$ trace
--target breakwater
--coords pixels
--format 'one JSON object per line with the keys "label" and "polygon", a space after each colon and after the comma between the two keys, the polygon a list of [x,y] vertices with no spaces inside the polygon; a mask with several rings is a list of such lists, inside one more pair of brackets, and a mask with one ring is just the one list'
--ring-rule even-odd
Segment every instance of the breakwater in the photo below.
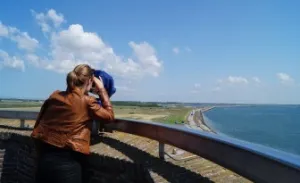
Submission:
{"label": "breakwater", "polygon": [[[200,109],[199,114],[200,118],[199,116],[201,122],[203,125],[203,126],[207,127],[205,128],[209,130],[205,130],[212,133],[214,133],[216,134],[216,132],[208,125],[207,124],[205,121],[204,117],[203,116],[203,110],[202,112]],[[214,108],[211,108],[206,111],[213,109]]]}
{"label": "breakwater", "polygon": [[203,112],[205,112],[213,109],[214,108],[216,107],[214,106],[210,106],[208,107],[204,107],[199,109],[195,111],[194,118],[193,118],[197,126],[201,128],[204,132],[205,131],[213,133],[217,133],[215,131],[206,124],[203,116]]}
{"label": "breakwater", "polygon": [[210,107],[205,107],[200,109],[201,112],[206,112],[215,108],[217,106],[208,106]]}

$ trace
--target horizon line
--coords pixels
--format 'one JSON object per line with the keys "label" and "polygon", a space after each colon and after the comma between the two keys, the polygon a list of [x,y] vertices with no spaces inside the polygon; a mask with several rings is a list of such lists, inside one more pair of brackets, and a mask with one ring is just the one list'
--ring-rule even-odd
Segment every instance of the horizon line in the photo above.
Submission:
{"label": "horizon line", "polygon": [[[227,104],[234,105],[300,105],[300,103],[255,103],[237,102],[189,102],[179,101],[181,102],[175,101],[148,101],[130,100],[110,100],[113,102],[138,102],[155,103],[172,103],[189,104],[220,104],[229,105]],[[0,97],[0,100],[28,100],[39,101],[43,101],[46,99],[41,99],[35,98],[37,99],[31,98],[26,98],[8,97]]]}

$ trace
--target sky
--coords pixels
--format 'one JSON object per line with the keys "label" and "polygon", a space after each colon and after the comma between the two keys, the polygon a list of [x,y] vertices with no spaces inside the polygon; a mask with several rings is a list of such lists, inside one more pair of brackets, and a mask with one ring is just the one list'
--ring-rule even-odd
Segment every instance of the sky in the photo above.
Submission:
{"label": "sky", "polygon": [[294,0],[279,1],[275,0],[261,0],[245,1],[235,0],[227,1],[209,0],[197,1],[193,0],[181,1],[177,0],[125,1],[114,0],[66,1],[51,0],[47,1],[25,1],[10,0],[1,3],[0,10],[0,97],[12,97],[38,99],[45,99],[55,90],[66,90],[66,74],[78,64],[87,63],[96,68],[104,70],[113,76],[117,90],[111,99],[118,100],[185,102],[255,103],[300,104],[300,10],[300,1]]}

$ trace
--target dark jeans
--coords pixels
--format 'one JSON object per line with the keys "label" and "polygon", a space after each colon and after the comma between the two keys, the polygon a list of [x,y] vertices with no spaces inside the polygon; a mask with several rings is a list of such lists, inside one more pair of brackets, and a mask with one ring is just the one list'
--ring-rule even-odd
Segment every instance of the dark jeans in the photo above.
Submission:
{"label": "dark jeans", "polygon": [[83,170],[85,165],[84,157],[85,156],[70,150],[64,150],[50,146],[46,145],[51,148],[47,148],[42,152],[38,161],[37,179],[37,183],[84,183],[87,178]]}

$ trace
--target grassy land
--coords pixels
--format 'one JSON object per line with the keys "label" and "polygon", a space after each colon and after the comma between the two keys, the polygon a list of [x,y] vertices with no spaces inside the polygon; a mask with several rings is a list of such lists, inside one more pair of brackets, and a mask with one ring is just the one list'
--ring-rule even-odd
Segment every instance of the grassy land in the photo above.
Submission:
{"label": "grassy land", "polygon": [[189,112],[191,109],[190,108],[180,107],[169,108],[155,107],[140,107],[120,106],[115,106],[114,108],[116,116],[116,117],[123,118],[132,119],[143,120],[159,122],[175,124],[173,123],[178,122],[186,121],[186,117]]}
{"label": "grassy land", "polygon": [[154,118],[153,121],[160,122],[168,123],[170,124],[174,124],[176,122],[180,123],[183,122],[185,123],[187,118],[187,116],[191,110],[191,108],[178,107],[174,108],[166,109],[168,110],[163,112],[167,112],[167,115],[163,117],[158,118]]}
{"label": "grassy land", "polygon": [[[162,107],[155,103],[128,102],[113,102],[114,107],[115,115],[118,118],[134,119],[139,120],[152,121],[165,123],[174,124],[175,122],[179,122],[186,121],[186,117],[189,112],[192,108],[187,108],[179,105],[176,107]],[[20,108],[23,110],[38,110],[42,103],[36,102],[24,102],[4,101],[0,101],[0,108]]]}
{"label": "grassy land", "polygon": [[38,102],[24,102],[4,101],[6,102],[1,101],[0,104],[0,108],[16,108],[31,107],[39,107],[43,104],[42,103]]}

